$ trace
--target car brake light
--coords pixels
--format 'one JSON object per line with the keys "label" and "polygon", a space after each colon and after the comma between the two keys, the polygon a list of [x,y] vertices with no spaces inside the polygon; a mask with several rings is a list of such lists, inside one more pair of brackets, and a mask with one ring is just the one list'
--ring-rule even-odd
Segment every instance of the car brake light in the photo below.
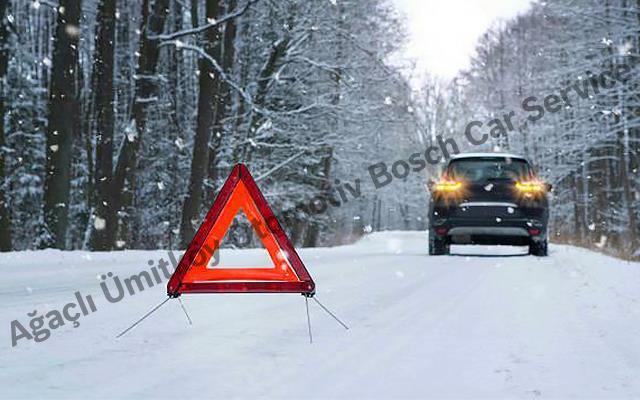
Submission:
{"label": "car brake light", "polygon": [[440,228],[436,228],[435,231],[438,236],[445,236],[447,233],[448,229],[445,227],[438,227]]}
{"label": "car brake light", "polygon": [[540,229],[534,228],[530,228],[529,227],[528,232],[531,236],[535,236],[540,235],[541,231]]}

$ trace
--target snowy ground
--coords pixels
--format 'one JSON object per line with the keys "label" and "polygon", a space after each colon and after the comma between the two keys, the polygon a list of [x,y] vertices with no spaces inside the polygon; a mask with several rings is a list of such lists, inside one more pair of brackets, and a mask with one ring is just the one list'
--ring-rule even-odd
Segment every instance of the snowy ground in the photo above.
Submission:
{"label": "snowy ground", "polygon": [[[572,247],[552,245],[548,259],[525,256],[522,248],[454,247],[452,257],[427,257],[426,236],[418,232],[390,232],[371,235],[353,246],[300,251],[317,283],[318,297],[352,327],[347,332],[311,302],[314,343],[309,345],[303,297],[296,295],[203,295],[183,296],[195,324],[189,327],[177,301],[171,301],[148,320],[119,340],[114,336],[165,296],[165,283],[114,304],[106,302],[97,277],[110,271],[124,277],[147,268],[147,259],[165,257],[167,253],[135,251],[99,253],[44,251],[0,254],[0,320],[3,325],[0,337],[0,399],[9,398],[297,398],[566,398],[571,397],[640,398],[640,266]],[[40,343],[21,338],[16,347],[11,347],[10,322],[15,319],[27,327],[34,309],[40,314],[74,301],[76,291],[94,296],[97,311],[79,319],[77,329],[68,322]],[[223,252],[220,259],[248,263],[260,259],[260,250]]]}

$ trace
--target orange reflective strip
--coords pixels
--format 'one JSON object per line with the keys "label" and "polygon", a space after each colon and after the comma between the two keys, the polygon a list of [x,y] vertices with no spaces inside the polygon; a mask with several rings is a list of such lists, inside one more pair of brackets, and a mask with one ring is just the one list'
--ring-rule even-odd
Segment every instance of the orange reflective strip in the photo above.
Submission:
{"label": "orange reflective strip", "polygon": [[188,273],[188,279],[183,280],[183,282],[225,281],[299,281],[296,279],[291,279],[286,275],[279,272],[276,272],[274,268],[236,268],[232,269],[226,268],[213,268],[215,269],[199,270]]}
{"label": "orange reflective strip", "polygon": [[[252,280],[259,281],[298,281],[298,278],[288,262],[286,256],[282,252],[273,234],[267,227],[267,223],[261,215],[246,188],[243,182],[239,182],[226,203],[215,225],[211,230],[204,243],[182,280],[183,283],[190,283],[208,281]],[[244,212],[264,245],[273,263],[274,268],[206,268],[228,230],[233,220],[240,210]]]}

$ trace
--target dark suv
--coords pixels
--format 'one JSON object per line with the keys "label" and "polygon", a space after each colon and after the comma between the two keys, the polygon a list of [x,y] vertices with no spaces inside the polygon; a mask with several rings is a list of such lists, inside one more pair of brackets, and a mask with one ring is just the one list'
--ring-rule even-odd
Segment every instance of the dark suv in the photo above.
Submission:
{"label": "dark suv", "polygon": [[443,255],[449,253],[450,244],[490,244],[529,245],[529,254],[540,256],[547,256],[547,226],[549,214],[547,194],[551,189],[551,185],[544,183],[539,179],[526,159],[516,155],[496,153],[458,154],[450,160],[443,171],[441,179],[430,183],[431,199],[430,203],[429,244],[429,255]]}

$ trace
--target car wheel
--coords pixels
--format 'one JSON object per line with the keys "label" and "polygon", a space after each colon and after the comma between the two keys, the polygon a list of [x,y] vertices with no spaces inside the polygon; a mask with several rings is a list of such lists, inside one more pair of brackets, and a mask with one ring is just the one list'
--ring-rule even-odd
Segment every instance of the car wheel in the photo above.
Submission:
{"label": "car wheel", "polygon": [[448,255],[450,251],[450,247],[449,243],[445,240],[441,239],[429,239],[429,255]]}
{"label": "car wheel", "polygon": [[545,239],[544,241],[538,242],[534,242],[532,241],[529,246],[529,254],[532,255],[537,256],[544,257],[548,255],[548,241]]}

